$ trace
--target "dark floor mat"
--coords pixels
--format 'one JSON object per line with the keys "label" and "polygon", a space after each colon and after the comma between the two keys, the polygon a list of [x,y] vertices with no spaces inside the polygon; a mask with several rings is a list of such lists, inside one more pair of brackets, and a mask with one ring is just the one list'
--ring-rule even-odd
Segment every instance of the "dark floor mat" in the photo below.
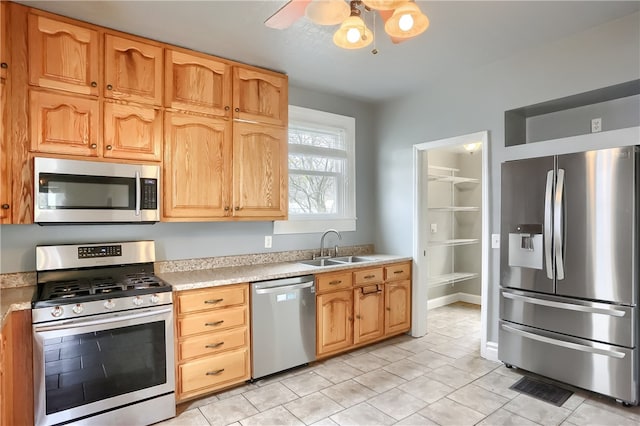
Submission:
{"label": "dark floor mat", "polygon": [[541,381],[525,376],[511,386],[509,388],[516,391],[555,405],[559,407],[574,393],[553,384]]}

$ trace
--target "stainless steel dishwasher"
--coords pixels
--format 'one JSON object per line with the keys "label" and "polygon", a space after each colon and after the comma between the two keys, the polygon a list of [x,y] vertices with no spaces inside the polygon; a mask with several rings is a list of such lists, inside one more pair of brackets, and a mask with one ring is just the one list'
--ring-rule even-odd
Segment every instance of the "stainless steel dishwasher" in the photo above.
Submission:
{"label": "stainless steel dishwasher", "polygon": [[252,378],[259,378],[294,367],[302,365],[315,360],[316,346],[316,310],[314,276],[308,275],[300,277],[251,283],[251,319],[252,331],[251,335],[253,356],[252,357]]}

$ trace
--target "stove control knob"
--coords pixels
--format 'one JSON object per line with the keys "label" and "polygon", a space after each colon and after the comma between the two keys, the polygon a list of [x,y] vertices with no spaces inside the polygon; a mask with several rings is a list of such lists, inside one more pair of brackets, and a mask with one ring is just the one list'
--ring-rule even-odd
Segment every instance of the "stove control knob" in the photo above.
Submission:
{"label": "stove control knob", "polygon": [[75,304],[77,305],[73,306],[72,311],[76,314],[80,314],[84,311],[84,307],[80,304]]}
{"label": "stove control knob", "polygon": [[113,309],[115,306],[115,302],[112,300],[110,299],[106,301],[105,300],[104,305],[105,309]]}
{"label": "stove control knob", "polygon": [[63,313],[63,308],[59,306],[57,306],[52,309],[51,314],[54,317],[60,317]]}
{"label": "stove control knob", "polygon": [[150,299],[150,301],[152,304],[156,304],[159,303],[160,299],[160,298],[157,294],[153,294]]}
{"label": "stove control knob", "polygon": [[136,296],[133,300],[133,304],[136,306],[140,306],[144,303],[143,299],[139,296]]}

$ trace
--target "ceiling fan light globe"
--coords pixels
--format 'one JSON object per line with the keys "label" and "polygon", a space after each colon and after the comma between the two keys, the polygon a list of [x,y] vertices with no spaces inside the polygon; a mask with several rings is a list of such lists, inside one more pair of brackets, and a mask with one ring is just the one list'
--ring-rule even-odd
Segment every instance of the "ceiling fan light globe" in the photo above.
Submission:
{"label": "ceiling fan light globe", "polygon": [[[423,14],[417,5],[411,1],[402,5],[395,10],[393,14],[385,23],[385,31],[389,36],[404,39],[416,36],[424,32],[429,26],[429,20],[427,16]],[[407,20],[404,15],[409,15],[413,21],[413,25],[409,29],[405,30],[403,28],[404,24]],[[401,26],[400,21],[404,18],[403,26]]]}
{"label": "ceiling fan light globe", "polygon": [[335,25],[339,24],[350,15],[350,8],[344,0],[314,0],[308,4],[305,10],[305,16],[314,23],[320,25]]}
{"label": "ceiling fan light globe", "polygon": [[400,17],[400,18],[398,22],[399,28],[403,31],[408,31],[413,27],[414,23],[413,17],[409,14],[405,14]]}
{"label": "ceiling fan light globe", "polygon": [[360,17],[356,16],[351,16],[344,20],[339,29],[334,33],[333,40],[336,45],[342,48],[349,49],[357,49],[365,47],[372,43],[373,39],[373,35],[371,31]]}
{"label": "ceiling fan light globe", "polygon": [[363,0],[363,3],[367,6],[372,9],[379,10],[391,10],[395,9],[408,2],[410,0]]}

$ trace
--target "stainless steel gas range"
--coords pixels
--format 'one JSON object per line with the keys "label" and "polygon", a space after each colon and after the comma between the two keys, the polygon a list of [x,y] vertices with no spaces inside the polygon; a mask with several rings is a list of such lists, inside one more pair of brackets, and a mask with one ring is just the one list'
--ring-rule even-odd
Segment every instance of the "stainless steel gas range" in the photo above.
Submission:
{"label": "stainless steel gas range", "polygon": [[175,390],[172,298],[171,287],[154,275],[155,246],[153,240],[98,244],[40,246],[36,247],[36,259],[38,290],[32,309],[33,332],[34,404],[36,425],[51,425],[60,423],[114,425],[145,425],[175,416]]}

